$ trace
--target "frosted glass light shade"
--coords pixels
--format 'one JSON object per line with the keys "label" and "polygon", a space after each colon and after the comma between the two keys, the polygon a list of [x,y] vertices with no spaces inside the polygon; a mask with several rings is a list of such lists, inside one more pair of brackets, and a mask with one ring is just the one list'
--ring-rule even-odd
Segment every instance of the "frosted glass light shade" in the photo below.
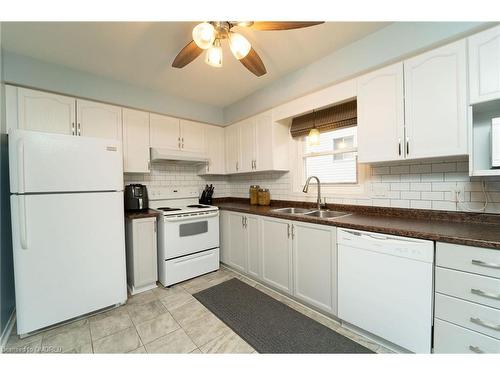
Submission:
{"label": "frosted glass light shade", "polygon": [[251,48],[250,42],[242,35],[237,33],[231,32],[229,36],[229,42],[231,51],[235,58],[239,60],[245,57],[249,52]]}
{"label": "frosted glass light shade", "polygon": [[222,53],[222,48],[220,44],[220,42],[216,41],[212,47],[211,47],[206,51],[205,62],[209,65],[213,67],[218,67],[218,68],[222,67],[223,58]]}
{"label": "frosted glass light shade", "polygon": [[211,47],[215,39],[215,29],[213,25],[207,22],[203,22],[194,27],[192,34],[193,39],[199,48],[203,49],[207,49]]}
{"label": "frosted glass light shade", "polygon": [[312,128],[309,133],[307,140],[309,146],[319,146],[320,144],[320,133],[317,128]]}

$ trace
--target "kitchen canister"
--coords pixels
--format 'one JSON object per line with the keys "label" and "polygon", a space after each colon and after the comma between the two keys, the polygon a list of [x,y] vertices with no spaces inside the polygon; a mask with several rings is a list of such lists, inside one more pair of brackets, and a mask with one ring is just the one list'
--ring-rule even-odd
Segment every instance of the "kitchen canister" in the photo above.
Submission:
{"label": "kitchen canister", "polygon": [[269,206],[270,204],[270,193],[269,189],[260,188],[258,192],[258,201],[259,205],[265,206]]}
{"label": "kitchen canister", "polygon": [[259,185],[251,185],[249,190],[250,202],[251,205],[255,205],[259,204],[259,189],[260,189]]}

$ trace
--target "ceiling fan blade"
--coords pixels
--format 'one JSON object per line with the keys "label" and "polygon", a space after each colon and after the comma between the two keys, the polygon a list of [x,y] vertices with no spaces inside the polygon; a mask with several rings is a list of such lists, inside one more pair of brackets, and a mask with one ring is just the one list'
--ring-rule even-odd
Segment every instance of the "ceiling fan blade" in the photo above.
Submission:
{"label": "ceiling fan blade", "polygon": [[256,30],[266,31],[281,30],[286,30],[303,28],[318,25],[324,23],[324,21],[311,22],[293,21],[265,21],[261,22],[255,22],[249,27]]}
{"label": "ceiling fan blade", "polygon": [[263,75],[267,72],[263,62],[262,61],[260,57],[257,53],[252,47],[249,52],[243,59],[239,60],[248,70],[254,74],[259,77]]}
{"label": "ceiling fan blade", "polygon": [[203,51],[203,49],[199,48],[194,41],[191,41],[181,50],[175,58],[171,66],[177,68],[182,68],[191,62],[199,56]]}

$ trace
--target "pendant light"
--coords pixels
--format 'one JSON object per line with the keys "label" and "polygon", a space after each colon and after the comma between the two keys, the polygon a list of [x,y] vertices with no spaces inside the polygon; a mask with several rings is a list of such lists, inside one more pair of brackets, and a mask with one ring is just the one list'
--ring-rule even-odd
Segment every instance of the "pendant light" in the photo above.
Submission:
{"label": "pendant light", "polygon": [[316,117],[314,109],[313,112],[313,126],[308,135],[308,137],[307,141],[309,146],[319,146],[320,144],[320,133],[318,129],[316,127]]}

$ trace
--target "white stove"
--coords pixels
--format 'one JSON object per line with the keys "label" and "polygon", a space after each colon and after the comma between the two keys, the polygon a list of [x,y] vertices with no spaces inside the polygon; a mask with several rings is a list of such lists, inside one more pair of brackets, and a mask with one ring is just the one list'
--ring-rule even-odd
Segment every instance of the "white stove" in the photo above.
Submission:
{"label": "white stove", "polygon": [[219,269],[219,214],[218,207],[198,204],[198,191],[193,189],[153,187],[148,190],[150,208],[158,211],[158,270],[159,280],[162,285],[167,286]]}

